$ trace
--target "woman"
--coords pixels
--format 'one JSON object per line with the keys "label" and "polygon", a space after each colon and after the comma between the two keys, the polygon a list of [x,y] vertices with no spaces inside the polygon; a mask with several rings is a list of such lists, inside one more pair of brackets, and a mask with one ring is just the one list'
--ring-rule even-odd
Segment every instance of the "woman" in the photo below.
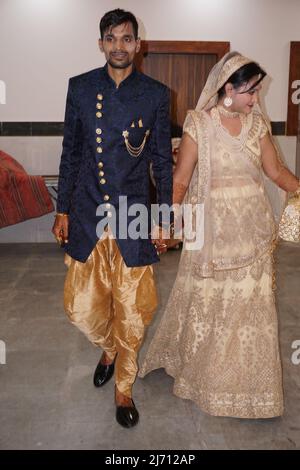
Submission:
{"label": "woman", "polygon": [[200,203],[204,216],[204,245],[191,250],[185,240],[177,277],[165,313],[153,339],[140,372],[141,377],[154,369],[163,367],[175,379],[174,393],[180,397],[195,401],[202,410],[213,415],[247,418],[268,418],[282,415],[283,408],[282,376],[278,341],[277,317],[274,298],[272,254],[277,236],[277,229],[264,183],[263,172],[284,191],[299,192],[299,181],[281,162],[274,146],[267,122],[258,106],[258,96],[265,73],[259,65],[236,52],[228,54],[212,69],[195,111],[189,112],[186,119],[174,179],[174,203],[180,203],[184,200],[195,208]]}

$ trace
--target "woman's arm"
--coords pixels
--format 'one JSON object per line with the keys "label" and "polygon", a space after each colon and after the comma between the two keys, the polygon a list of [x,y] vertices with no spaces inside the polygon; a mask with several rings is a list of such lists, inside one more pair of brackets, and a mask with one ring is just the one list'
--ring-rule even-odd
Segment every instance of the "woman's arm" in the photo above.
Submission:
{"label": "woman's arm", "polygon": [[198,160],[198,146],[192,137],[186,132],[184,132],[177,155],[176,167],[173,176],[173,199],[174,221],[171,230],[171,239],[167,241],[168,248],[175,246],[182,240],[182,212],[181,205],[183,201],[194,171],[196,165]]}
{"label": "woman's arm", "polygon": [[298,190],[300,186],[299,180],[289,169],[285,167],[279,159],[275,148],[272,142],[269,134],[267,133],[261,140],[262,161],[263,169],[266,175],[276,184],[285,191],[290,192],[294,192]]}
{"label": "woman's arm", "polygon": [[192,177],[194,170],[198,160],[198,147],[196,143],[188,133],[184,133],[181,141],[177,157],[176,167],[175,171],[173,175],[173,204],[181,204],[183,200],[188,187]]}

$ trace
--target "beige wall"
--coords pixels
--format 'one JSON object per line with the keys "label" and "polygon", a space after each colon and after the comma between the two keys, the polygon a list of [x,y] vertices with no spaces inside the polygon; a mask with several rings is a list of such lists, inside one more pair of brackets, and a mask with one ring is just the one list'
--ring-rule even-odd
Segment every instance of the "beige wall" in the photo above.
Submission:
{"label": "beige wall", "polygon": [[[104,60],[97,46],[99,20],[106,11],[118,7],[133,11],[139,19],[141,38],[151,40],[187,40],[230,41],[232,50],[238,50],[258,61],[267,71],[269,76],[264,85],[262,101],[272,121],[285,121],[287,112],[288,73],[289,65],[289,42],[300,40],[300,0],[99,0],[0,0],[0,82],[6,90],[6,104],[0,96],[0,121],[63,121],[65,97],[69,77],[104,64]],[[31,174],[43,174],[56,173],[59,165],[61,138],[16,138],[0,137],[0,148],[12,154]],[[17,230],[16,239],[28,240],[47,240],[46,230],[38,228],[42,222],[36,220],[0,231],[0,241],[12,241]],[[296,137],[278,137],[279,143],[290,168],[295,169]]]}
{"label": "beige wall", "polygon": [[0,120],[7,121],[25,120],[32,121],[62,121],[64,112],[64,103],[68,77],[85,71],[103,64],[103,58],[99,53],[97,43],[99,18],[108,10],[119,6],[133,11],[141,22],[141,36],[146,39],[175,40],[226,40],[231,42],[232,49],[236,49],[260,62],[267,70],[271,78],[265,103],[272,121],[286,121],[289,55],[289,41],[300,40],[300,0],[121,0],[0,0],[0,79],[6,83],[6,105],[0,105]]}

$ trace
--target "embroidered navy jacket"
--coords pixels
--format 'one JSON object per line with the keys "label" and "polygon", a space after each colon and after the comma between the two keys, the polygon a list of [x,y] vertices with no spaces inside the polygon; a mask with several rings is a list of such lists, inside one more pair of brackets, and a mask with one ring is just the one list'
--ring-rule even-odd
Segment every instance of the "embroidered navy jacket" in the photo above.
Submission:
{"label": "embroidered navy jacket", "polygon": [[[149,207],[149,165],[151,160],[156,181],[158,203],[172,205],[172,162],[169,111],[169,90],[165,85],[135,70],[118,87],[108,74],[107,65],[70,79],[66,107],[63,146],[59,175],[57,211],[69,213],[69,242],[65,247],[66,252],[74,259],[85,262],[98,241],[96,226],[100,220],[109,215],[111,205],[119,212],[119,196],[127,196],[127,205],[142,203]],[[126,265],[131,267],[147,265],[158,261],[156,250],[149,239],[122,239],[117,231],[116,240]],[[96,208],[104,203],[108,213],[101,216],[96,216]],[[130,217],[127,224],[134,218]]]}

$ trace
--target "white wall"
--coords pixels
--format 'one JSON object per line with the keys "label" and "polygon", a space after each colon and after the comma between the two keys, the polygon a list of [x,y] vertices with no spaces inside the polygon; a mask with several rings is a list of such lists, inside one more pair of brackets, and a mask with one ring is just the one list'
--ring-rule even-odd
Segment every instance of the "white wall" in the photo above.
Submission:
{"label": "white wall", "polygon": [[[154,40],[171,40],[230,41],[232,50],[237,50],[259,62],[269,74],[263,92],[262,101],[272,121],[286,121],[287,110],[289,60],[289,42],[300,40],[300,0],[101,0],[0,0],[0,79],[6,86],[6,104],[0,98],[0,121],[62,121],[64,116],[65,96],[69,77],[104,64],[104,58],[99,52],[97,42],[99,34],[98,26],[99,20],[106,11],[119,7],[130,10],[137,16],[140,24],[140,34],[143,39]],[[32,174],[48,174],[57,172],[60,158],[60,138],[18,138],[0,137],[0,148],[15,156]],[[289,166],[295,169],[296,137],[278,137],[279,142]],[[10,240],[13,228],[1,230],[0,241]],[[28,221],[27,226],[37,229],[38,221]],[[16,225],[16,231],[21,225]]]}
{"label": "white wall", "polygon": [[57,136],[49,137],[33,137],[19,136],[17,137],[0,137],[0,146],[1,150],[13,156],[25,169],[29,174],[36,175],[58,175],[59,163],[62,145],[62,137]]}
{"label": "white wall", "polygon": [[140,20],[142,37],[147,39],[174,40],[220,40],[231,41],[231,49],[236,49],[258,61],[265,67],[272,80],[265,101],[272,121],[286,121],[288,82],[289,56],[289,41],[300,40],[300,0],[118,0],[0,0],[0,77],[7,85],[7,105],[0,105],[0,121],[63,121],[65,95],[68,77],[103,64],[103,58],[98,50],[97,44],[99,19],[109,9],[120,7],[132,10]]}
{"label": "white wall", "polygon": [[[62,137],[0,137],[0,149],[13,156],[26,170],[29,174],[36,175],[57,175],[58,173],[62,141]],[[55,242],[51,230],[54,220],[53,213],[41,217],[28,220],[18,224],[0,229],[0,243],[35,242]],[[55,191],[49,190],[51,194],[55,195]]]}

